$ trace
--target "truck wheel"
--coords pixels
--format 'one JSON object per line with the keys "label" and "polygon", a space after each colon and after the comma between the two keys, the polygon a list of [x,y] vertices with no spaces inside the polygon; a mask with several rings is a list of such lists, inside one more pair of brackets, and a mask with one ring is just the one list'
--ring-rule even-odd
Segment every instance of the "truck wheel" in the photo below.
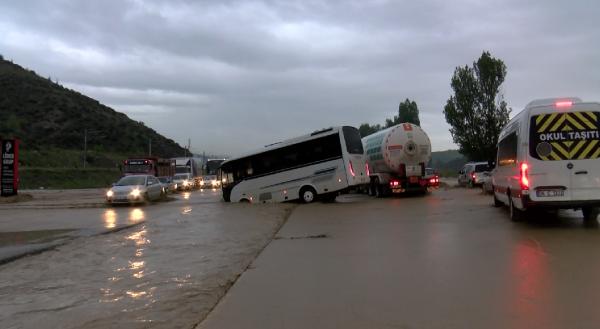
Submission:
{"label": "truck wheel", "polygon": [[304,203],[309,203],[313,202],[316,198],[317,194],[315,190],[311,187],[304,187],[300,190],[299,197],[300,195],[300,200]]}
{"label": "truck wheel", "polygon": [[524,216],[523,211],[520,210],[516,208],[512,200],[512,198],[509,194],[509,207],[510,217],[511,221],[516,222],[522,221]]}
{"label": "truck wheel", "polygon": [[595,221],[599,213],[600,209],[600,208],[596,207],[583,207],[582,210],[585,222],[586,221]]}
{"label": "truck wheel", "polygon": [[371,179],[368,188],[368,195],[371,196],[375,196],[375,187],[376,189],[375,180],[373,179]]}
{"label": "truck wheel", "polygon": [[383,187],[380,183],[379,179],[377,178],[376,177],[374,182],[375,190],[375,196],[376,198],[380,198],[384,197],[384,194]]}

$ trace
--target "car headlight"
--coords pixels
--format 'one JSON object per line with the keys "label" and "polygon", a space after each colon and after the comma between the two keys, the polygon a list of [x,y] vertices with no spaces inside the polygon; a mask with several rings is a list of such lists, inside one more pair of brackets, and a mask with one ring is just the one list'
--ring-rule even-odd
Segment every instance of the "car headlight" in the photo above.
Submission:
{"label": "car headlight", "polygon": [[140,190],[136,188],[137,189],[132,190],[130,193],[131,196],[135,197],[139,197],[140,195]]}
{"label": "car headlight", "polygon": [[205,182],[204,184],[204,181],[200,181],[200,185],[203,186],[204,186]]}
{"label": "car headlight", "polygon": [[189,185],[189,181],[185,180],[183,182],[183,186],[188,186]]}
{"label": "car headlight", "polygon": [[106,196],[110,198],[111,197],[113,197],[114,193],[112,190],[109,190],[106,192]]}

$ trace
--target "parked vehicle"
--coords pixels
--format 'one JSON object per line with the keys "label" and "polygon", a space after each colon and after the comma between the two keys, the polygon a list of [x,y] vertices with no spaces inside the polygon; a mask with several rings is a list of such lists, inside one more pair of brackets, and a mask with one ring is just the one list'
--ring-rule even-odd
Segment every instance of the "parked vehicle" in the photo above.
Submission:
{"label": "parked vehicle", "polygon": [[482,187],[482,191],[486,194],[491,194],[493,193],[492,174],[491,172],[485,172],[483,175],[481,186]]}
{"label": "parked vehicle", "polygon": [[467,187],[481,186],[487,174],[488,176],[491,170],[488,162],[470,162],[465,164],[459,173],[458,178],[458,182],[459,186],[469,186]]}
{"label": "parked vehicle", "polygon": [[431,144],[428,136],[419,126],[409,123],[402,123],[368,136],[362,139],[366,153],[370,183],[369,194],[381,197],[389,193],[400,193],[412,191],[426,192],[429,183],[425,173],[425,165],[431,159]]}
{"label": "parked vehicle", "polygon": [[219,179],[222,183],[223,199],[228,202],[281,202],[299,199],[306,203],[312,202],[319,198],[333,200],[338,194],[356,186],[366,184],[368,180],[363,150],[358,129],[348,126],[324,129],[299,137],[268,145],[262,149],[222,162]]}
{"label": "parked vehicle", "polygon": [[143,203],[159,199],[164,195],[163,192],[162,186],[157,178],[151,175],[131,175],[129,176],[124,176],[106,192],[106,200],[108,204],[121,203]]}
{"label": "parked vehicle", "polygon": [[577,98],[561,98],[536,100],[531,102],[504,127],[499,136],[497,159],[497,165],[492,174],[494,193],[494,202],[495,206],[509,205],[511,219],[516,220],[524,218],[528,209],[543,208],[557,209],[561,208],[582,209],[585,220],[595,220],[599,212],[600,200],[600,102],[583,102]]}
{"label": "parked vehicle", "polygon": [[163,187],[163,191],[166,193],[172,193],[176,191],[177,189],[177,185],[178,184],[173,181],[173,177],[167,176],[158,177],[158,178]]}
{"label": "parked vehicle", "polygon": [[427,181],[427,186],[431,188],[439,188],[440,181],[439,180],[439,174],[435,169],[431,168],[425,168],[425,173],[424,177]]}
{"label": "parked vehicle", "polygon": [[190,173],[180,173],[173,176],[173,183],[175,183],[177,187],[177,190],[192,190],[195,186],[194,179]]}

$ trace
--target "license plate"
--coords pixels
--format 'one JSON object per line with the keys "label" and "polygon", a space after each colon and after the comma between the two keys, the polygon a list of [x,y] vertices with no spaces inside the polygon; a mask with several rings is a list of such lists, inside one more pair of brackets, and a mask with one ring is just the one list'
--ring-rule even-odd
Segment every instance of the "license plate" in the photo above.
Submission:
{"label": "license plate", "polygon": [[550,189],[548,190],[538,190],[536,191],[536,195],[539,197],[560,197],[564,196],[564,190],[560,189]]}
{"label": "license plate", "polygon": [[410,178],[409,176],[409,182],[412,183],[417,183],[419,182],[419,178],[415,176],[411,176]]}

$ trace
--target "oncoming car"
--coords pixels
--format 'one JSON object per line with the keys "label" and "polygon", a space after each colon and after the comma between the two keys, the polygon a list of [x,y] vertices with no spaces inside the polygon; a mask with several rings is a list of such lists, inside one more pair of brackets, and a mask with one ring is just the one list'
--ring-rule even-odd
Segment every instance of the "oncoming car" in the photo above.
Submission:
{"label": "oncoming car", "polygon": [[195,186],[193,177],[188,173],[181,173],[174,176],[173,177],[173,183],[175,183],[177,187],[177,190],[190,190],[194,188]]}
{"label": "oncoming car", "polygon": [[493,172],[494,206],[509,205],[511,219],[519,221],[528,210],[536,208],[565,209],[581,209],[585,220],[596,220],[600,205],[600,102],[583,102],[577,98],[563,98],[559,99],[544,99],[531,102],[504,127],[499,137],[496,167]]}
{"label": "oncoming car", "polygon": [[142,203],[159,199],[164,195],[162,185],[156,177],[149,175],[130,175],[122,178],[109,189],[106,193],[106,200],[108,204],[121,203]]}

